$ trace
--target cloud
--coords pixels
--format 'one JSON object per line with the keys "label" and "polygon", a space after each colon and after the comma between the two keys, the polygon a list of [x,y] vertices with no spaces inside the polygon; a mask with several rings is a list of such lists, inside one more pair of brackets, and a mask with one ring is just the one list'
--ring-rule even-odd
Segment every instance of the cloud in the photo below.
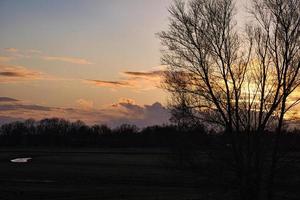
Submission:
{"label": "cloud", "polygon": [[1,65],[0,63],[0,78],[1,76],[0,82],[11,82],[24,81],[42,79],[43,77],[46,78],[43,75],[43,73],[33,70],[28,69],[22,66],[5,65]]}
{"label": "cloud", "polygon": [[8,62],[14,59],[13,57],[4,56],[0,56],[0,63],[3,62]]}
{"label": "cloud", "polygon": [[132,87],[129,82],[123,81],[112,81],[96,80],[84,80],[88,83],[101,87],[117,88],[124,87]]}
{"label": "cloud", "polygon": [[[72,121],[81,120],[90,125],[97,124],[106,124],[112,127],[116,127],[125,123],[130,124],[134,124],[141,128],[148,126],[167,124],[169,123],[170,115],[170,111],[160,103],[158,102],[148,105],[138,105],[133,99],[122,98],[116,103],[97,108],[93,107],[89,109],[79,108],[63,108],[46,106],[31,104],[26,104],[22,101],[7,97],[0,97],[0,125],[6,123],[18,120],[25,120],[31,118],[38,120],[45,118],[50,118],[54,117],[63,118]],[[292,121],[288,121],[290,128],[296,127],[299,128],[299,119]],[[89,101],[82,99],[77,103],[84,104]]]}
{"label": "cloud", "polygon": [[119,103],[113,104],[111,105],[114,106],[118,106],[118,104],[126,103],[129,104],[136,104],[135,100],[128,98],[120,98],[118,102]]}
{"label": "cloud", "polygon": [[23,50],[15,48],[6,48],[3,50],[9,54],[10,58],[14,60],[16,59],[31,58],[35,55],[38,50],[29,49]]}
{"label": "cloud", "polygon": [[92,101],[87,100],[83,99],[78,99],[76,102],[79,107],[85,110],[91,110],[94,106],[94,102]]}
{"label": "cloud", "polygon": [[0,102],[18,102],[19,100],[13,98],[7,97],[0,97]]}
{"label": "cloud", "polygon": [[0,107],[0,111],[4,111],[17,110],[21,110],[38,111],[51,111],[52,109],[52,108],[44,106],[34,105],[27,105],[17,104],[13,104],[11,105],[1,105]]}
{"label": "cloud", "polygon": [[35,49],[28,49],[27,52],[31,54],[42,54],[42,51]]}
{"label": "cloud", "polygon": [[134,124],[138,126],[139,127],[143,127],[157,125],[168,124],[169,122],[170,117],[170,113],[168,109],[164,107],[161,103],[157,102],[152,104],[153,105],[138,105],[134,103],[128,102],[120,102],[119,101],[118,106],[114,105],[115,108],[118,108],[120,113],[123,113],[123,115],[118,117],[113,118],[106,122],[109,125],[113,127],[118,126],[124,123]]}
{"label": "cloud", "polygon": [[163,70],[158,70],[154,71],[143,72],[137,71],[126,71],[122,73],[128,76],[139,78],[146,78],[153,79],[155,77],[159,77],[163,76],[164,72]]}
{"label": "cloud", "polygon": [[89,65],[93,64],[93,63],[85,59],[73,57],[60,57],[48,56],[44,56],[43,59],[45,60],[54,61],[58,61],[70,63],[74,64],[83,65]]}
{"label": "cloud", "polygon": [[161,69],[156,69],[158,70],[142,71],[129,71],[121,72],[121,75],[120,80],[106,81],[108,80],[87,80],[87,84],[88,83],[101,87],[118,88],[129,88],[137,90],[149,90],[159,88],[163,76],[165,72],[165,70]]}
{"label": "cloud", "polygon": [[11,53],[15,53],[19,52],[19,49],[15,48],[5,48],[4,50]]}
{"label": "cloud", "polygon": [[32,118],[38,120],[45,118],[58,117],[67,119],[71,121],[81,120],[89,124],[106,124],[112,127],[118,126],[124,123],[134,124],[141,127],[164,124],[168,123],[170,117],[169,111],[161,104],[157,102],[151,105],[137,105],[134,100],[122,98],[116,103],[110,105],[99,107],[100,108],[91,107],[91,102],[83,99],[79,99],[78,102],[83,107],[88,105],[89,109],[81,108],[61,108],[30,104],[25,104],[21,101],[8,101],[10,100],[0,102],[0,124],[4,122],[13,121],[16,119],[25,119]]}
{"label": "cloud", "polygon": [[116,103],[112,104],[112,107],[120,112],[128,114],[130,113],[130,115],[137,116],[143,113],[143,107],[135,103],[135,101],[131,99],[125,98],[121,98],[118,103]]}
{"label": "cloud", "polygon": [[5,48],[4,50],[9,53],[11,57],[0,57],[0,63],[2,59],[3,60],[2,62],[7,61],[5,62],[12,60],[10,59],[25,58],[31,58],[33,57],[49,61],[57,61],[75,64],[80,65],[90,65],[94,63],[82,58],[63,56],[51,56],[43,54],[44,53],[40,50],[34,49],[28,49],[22,50],[15,48]]}
{"label": "cloud", "polygon": [[132,86],[132,88],[140,90],[149,90],[156,89],[161,87],[161,83],[165,72],[164,70],[157,70],[153,71],[128,71],[122,72],[123,78],[124,79],[125,79],[128,84]]}

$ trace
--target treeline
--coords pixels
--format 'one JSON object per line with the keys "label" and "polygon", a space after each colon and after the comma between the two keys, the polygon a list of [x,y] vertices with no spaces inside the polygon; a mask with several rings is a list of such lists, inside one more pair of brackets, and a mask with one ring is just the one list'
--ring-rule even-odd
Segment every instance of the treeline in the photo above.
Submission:
{"label": "treeline", "polygon": [[54,118],[37,121],[33,120],[19,121],[2,125],[0,129],[0,146],[38,146],[77,147],[85,147],[89,146],[93,147],[163,147],[182,146],[182,148],[202,147],[207,146],[210,142],[210,137],[204,126],[198,126],[191,128],[187,131],[180,131],[176,126],[170,125],[148,127],[141,129],[134,125],[124,124],[112,129],[105,125],[97,125],[89,126],[81,121],[71,122],[64,119]]}
{"label": "treeline", "polygon": [[[182,129],[174,125],[152,126],[141,129],[134,125],[126,124],[121,125],[115,128],[111,128],[105,125],[97,125],[89,126],[81,121],[71,122],[67,120],[58,118],[50,118],[37,121],[31,119],[24,121],[19,121],[5,124],[0,127],[0,147],[15,146],[41,147],[45,146],[62,147],[140,147],[172,148],[177,150],[206,148],[208,147],[221,148],[230,146],[230,141],[226,135],[212,131],[208,131],[203,125],[195,125]],[[293,131],[285,132],[280,136],[280,145],[284,148],[293,148],[293,150],[300,150],[300,130],[294,129]],[[274,136],[271,132],[266,132],[265,137],[270,137],[270,143]],[[247,136],[243,136],[246,141]]]}

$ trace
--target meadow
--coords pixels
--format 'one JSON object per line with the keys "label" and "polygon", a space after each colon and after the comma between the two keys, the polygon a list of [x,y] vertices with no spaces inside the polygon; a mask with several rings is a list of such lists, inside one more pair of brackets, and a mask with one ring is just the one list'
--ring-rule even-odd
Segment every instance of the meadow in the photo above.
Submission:
{"label": "meadow", "polygon": [[[183,199],[191,200],[202,199],[225,199],[231,195],[234,190],[234,186],[229,182],[231,174],[230,170],[216,162],[210,163],[206,154],[202,152],[198,152],[197,159],[201,161],[194,167],[180,166],[170,151],[166,149],[150,148],[58,148],[9,148],[2,148],[0,151],[0,200],[14,200],[19,199],[25,200],[50,199],[56,200],[78,199],[82,200],[109,199]],[[296,199],[300,195],[298,188],[300,184],[299,180],[300,166],[299,160],[300,154],[294,154],[293,170],[289,169],[290,174],[280,178],[280,183],[281,191],[284,188],[286,192],[281,194],[281,197],[286,196],[286,199]],[[27,163],[14,163],[10,162],[11,158],[32,157],[31,161]]]}
{"label": "meadow", "polygon": [[[90,149],[74,149],[56,150],[42,149],[36,150],[14,149],[2,149],[0,153],[0,164],[1,178],[0,199],[28,199],[32,200],[37,199],[194,199],[199,197],[194,172],[183,172],[180,170],[172,170],[165,167],[163,161],[169,155],[164,151],[160,150],[112,149],[104,149],[100,150]],[[11,163],[9,159],[20,157],[28,157],[32,157],[32,161],[28,163]]]}

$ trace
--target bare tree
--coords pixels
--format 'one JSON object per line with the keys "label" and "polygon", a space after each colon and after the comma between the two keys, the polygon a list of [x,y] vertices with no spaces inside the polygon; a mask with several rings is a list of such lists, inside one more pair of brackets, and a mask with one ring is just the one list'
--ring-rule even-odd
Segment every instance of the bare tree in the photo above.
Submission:
{"label": "bare tree", "polygon": [[[287,112],[298,103],[298,99],[290,95],[298,88],[300,81],[299,73],[300,65],[300,0],[253,0],[253,6],[251,10],[254,19],[252,24],[246,26],[246,31],[242,33],[237,32],[234,19],[235,9],[233,0],[190,0],[186,3],[180,0],[175,0],[169,11],[171,16],[168,30],[158,33],[164,47],[162,60],[168,67],[165,82],[165,87],[174,97],[184,97],[188,99],[184,104],[191,109],[195,119],[204,120],[224,128],[225,133],[231,138],[232,150],[235,162],[235,170],[240,183],[240,196],[244,199],[262,199],[266,166],[270,166],[267,179],[268,198],[273,199],[273,192],[274,178],[279,156],[279,143],[285,117]],[[271,162],[265,163],[269,155],[266,146],[269,142],[266,138],[266,130],[273,131],[275,135],[271,150]]]}
{"label": "bare tree", "polygon": [[[276,82],[278,93],[276,90],[275,94],[276,99],[274,105],[278,104],[278,108],[271,108],[277,111],[278,122],[277,123],[276,136],[273,149],[269,183],[269,199],[273,199],[273,184],[276,167],[278,159],[279,147],[279,139],[282,129],[285,114],[294,106],[299,103],[299,99],[290,98],[292,93],[297,89],[300,83],[299,71],[300,67],[300,2],[296,0],[255,0],[254,3],[253,15],[258,22],[255,29],[257,33],[258,54],[262,63],[268,61],[276,71],[275,74],[277,78]],[[265,51],[265,54],[260,52]]]}

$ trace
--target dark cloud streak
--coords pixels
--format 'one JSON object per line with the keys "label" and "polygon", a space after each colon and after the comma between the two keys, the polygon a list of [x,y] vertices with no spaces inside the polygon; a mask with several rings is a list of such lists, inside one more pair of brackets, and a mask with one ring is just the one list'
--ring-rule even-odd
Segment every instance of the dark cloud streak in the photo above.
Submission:
{"label": "dark cloud streak", "polygon": [[163,70],[158,70],[154,71],[145,72],[133,71],[128,71],[122,72],[126,75],[140,77],[146,77],[161,76],[163,75],[165,71]]}
{"label": "dark cloud streak", "polygon": [[26,74],[24,74],[16,72],[7,71],[4,71],[0,72],[1,77],[2,76],[15,77],[26,77]]}
{"label": "dark cloud streak", "polygon": [[0,97],[0,102],[18,102],[19,100],[13,98],[7,97]]}
{"label": "dark cloud streak", "polygon": [[88,81],[90,83],[92,83],[98,86],[104,86],[119,87],[129,87],[130,85],[130,83],[123,81],[111,81],[95,80],[85,80]]}
{"label": "dark cloud streak", "polygon": [[43,73],[23,67],[24,66],[6,65],[1,65],[0,63],[0,77],[2,77],[0,81],[1,82],[12,82],[30,80],[34,80],[41,79],[45,78]]}
{"label": "dark cloud streak", "polygon": [[13,105],[0,105],[0,111],[18,110],[25,110],[42,111],[51,111],[52,109],[52,108],[44,106],[34,105],[25,105],[19,104],[15,104]]}

